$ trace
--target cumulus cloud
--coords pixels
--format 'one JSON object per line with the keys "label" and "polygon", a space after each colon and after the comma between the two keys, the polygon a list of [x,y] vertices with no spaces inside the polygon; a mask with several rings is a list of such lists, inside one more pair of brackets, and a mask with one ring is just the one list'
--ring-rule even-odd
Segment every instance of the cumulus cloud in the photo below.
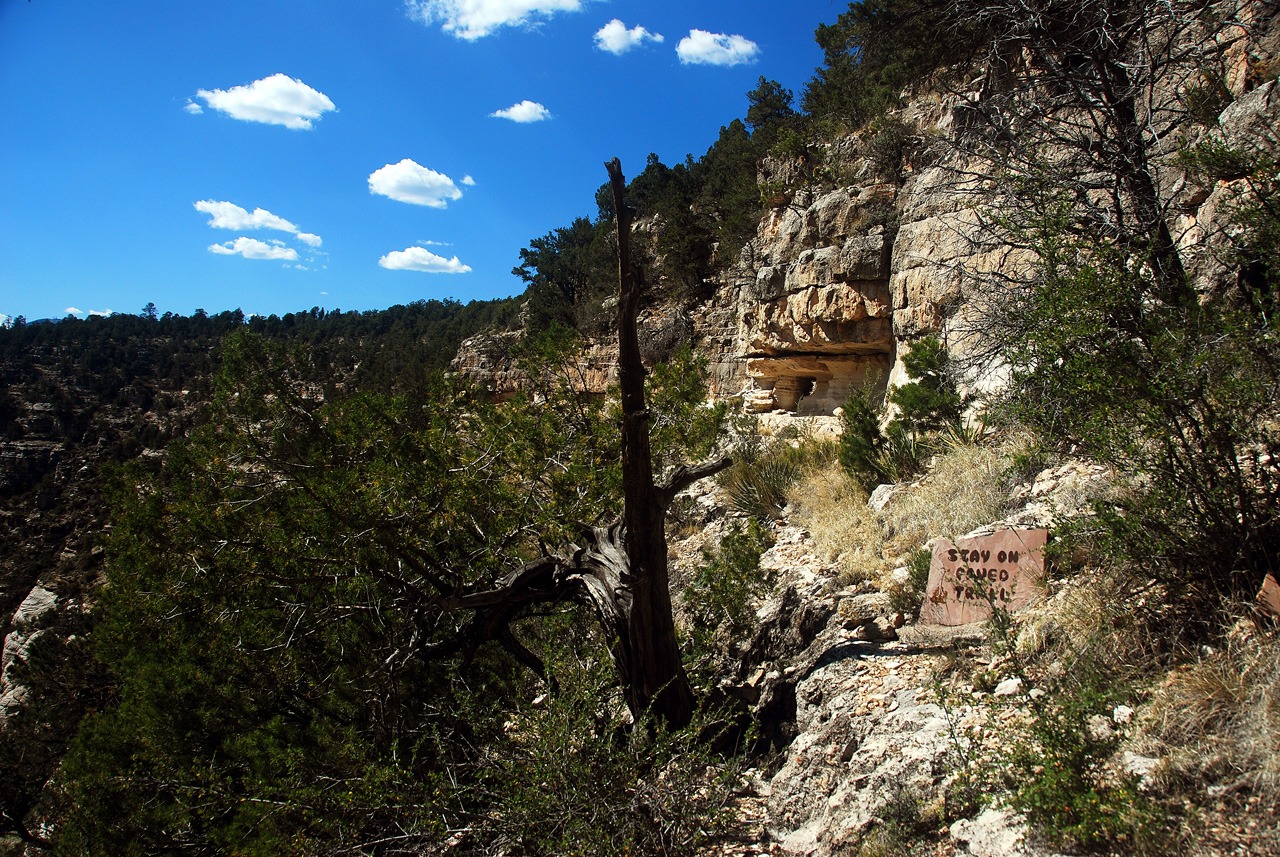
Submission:
{"label": "cumulus cloud", "polygon": [[461,181],[462,184],[468,186],[474,186],[476,183],[472,176],[468,174],[469,175],[465,175]]}
{"label": "cumulus cloud", "polygon": [[67,307],[64,312],[69,315],[82,316],[84,315],[83,311],[75,307]]}
{"label": "cumulus cloud", "polygon": [[317,119],[324,113],[336,110],[334,103],[327,96],[296,79],[278,73],[247,85],[237,86],[227,90],[198,90],[197,94],[211,108],[237,119],[280,125],[296,130],[313,128],[312,120]]}
{"label": "cumulus cloud", "polygon": [[312,247],[318,247],[323,243],[320,236],[310,233],[304,233],[293,223],[261,208],[256,208],[251,212],[229,201],[202,200],[194,203],[194,207],[199,211],[210,215],[209,227],[236,230],[271,229],[295,234],[299,239]]}
{"label": "cumulus cloud", "polygon": [[488,115],[497,118],[503,118],[520,123],[530,123],[544,120],[551,117],[551,113],[546,107],[539,103],[528,100],[524,100],[508,108],[496,111]]}
{"label": "cumulus cloud", "polygon": [[620,55],[640,45],[646,40],[662,43],[665,38],[659,34],[651,33],[642,26],[638,26],[628,29],[620,19],[615,18],[595,33],[595,42],[598,49]]}
{"label": "cumulus cloud", "polygon": [[407,158],[395,164],[387,164],[370,175],[368,181],[370,192],[408,203],[444,209],[449,201],[461,198],[462,192],[448,176],[425,167]]}
{"label": "cumulus cloud", "polygon": [[188,102],[184,105],[183,110],[191,114],[196,115],[203,113],[203,108],[197,103],[189,99]]}
{"label": "cumulus cloud", "polygon": [[234,230],[268,228],[297,234],[298,229],[294,224],[263,209],[257,208],[251,212],[228,201],[201,200],[194,203],[196,209],[211,216],[209,227]]}
{"label": "cumulus cloud", "polygon": [[460,262],[456,255],[448,260],[421,247],[416,246],[400,251],[393,251],[380,258],[378,264],[382,267],[393,270],[409,270],[434,273],[466,273],[472,271],[470,267]]}
{"label": "cumulus cloud", "polygon": [[440,20],[443,30],[459,38],[473,40],[489,35],[501,27],[525,24],[539,18],[547,18],[560,11],[577,11],[582,8],[583,0],[406,0],[411,16],[428,25]]}
{"label": "cumulus cloud", "polygon": [[295,250],[286,246],[280,241],[265,242],[255,239],[242,236],[230,241],[219,244],[213,244],[208,247],[209,252],[222,255],[240,255],[247,259],[296,261],[299,257]]}
{"label": "cumulus cloud", "polygon": [[683,38],[678,45],[677,53],[683,64],[704,64],[730,66],[753,62],[760,52],[759,46],[754,42],[739,35],[716,34],[693,28],[687,37]]}

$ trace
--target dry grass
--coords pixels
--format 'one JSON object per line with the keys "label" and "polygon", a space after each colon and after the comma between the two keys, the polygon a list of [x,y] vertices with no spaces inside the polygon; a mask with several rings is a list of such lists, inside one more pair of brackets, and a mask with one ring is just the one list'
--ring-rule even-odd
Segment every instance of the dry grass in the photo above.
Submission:
{"label": "dry grass", "polygon": [[1009,465],[1010,454],[1004,446],[956,445],[938,458],[929,474],[900,495],[896,495],[884,511],[891,536],[890,548],[901,555],[938,536],[952,538],[961,536],[979,526],[1000,519],[1009,509],[1009,487],[1002,475]]}
{"label": "dry grass", "polygon": [[[1198,660],[1171,671],[1155,688],[1148,703],[1140,709],[1132,748],[1137,752],[1160,759],[1149,788],[1170,806],[1195,807],[1185,818],[1182,835],[1190,857],[1229,854],[1280,854],[1280,631],[1260,632],[1248,618],[1236,622],[1219,648],[1202,648]],[[1233,611],[1236,617],[1247,614],[1244,608]]]}
{"label": "dry grass", "polygon": [[1123,749],[1160,760],[1143,792],[1172,808],[1182,827],[1180,835],[1189,855],[1280,853],[1280,631],[1260,632],[1248,616],[1248,607],[1238,607],[1219,625],[1231,628],[1218,644],[1182,654],[1190,662],[1166,672],[1179,627],[1186,623],[1185,605],[1171,605],[1159,584],[1142,582],[1118,567],[1085,569],[1046,603],[1023,617],[1017,643],[1020,654],[1039,670],[1049,663],[1070,673],[1081,663],[1095,664],[1114,684],[1150,688],[1135,720],[1135,730]]}
{"label": "dry grass", "polygon": [[1015,644],[1018,654],[1025,659],[1070,663],[1085,658],[1094,663],[1111,665],[1114,680],[1141,679],[1163,669],[1168,660],[1163,635],[1177,623],[1175,605],[1169,604],[1163,587],[1119,565],[1103,564],[1080,569],[1065,583],[1060,582],[1051,598],[1031,608],[1020,618]]}
{"label": "dry grass", "polygon": [[1248,619],[1237,622],[1219,650],[1205,650],[1198,662],[1173,671],[1155,693],[1142,718],[1144,748],[1167,757],[1162,784],[1174,792],[1203,787],[1210,795],[1229,799],[1237,795],[1243,806],[1273,818],[1280,817],[1280,632],[1259,633]]}
{"label": "dry grass", "polygon": [[1004,476],[1014,455],[1026,449],[1029,440],[1016,436],[995,444],[954,444],[947,452],[936,457],[928,475],[895,494],[882,513],[867,508],[867,495],[835,464],[807,472],[788,496],[798,511],[797,520],[810,530],[827,560],[839,560],[845,581],[878,580],[894,568],[905,564],[909,555],[934,537],[958,537],[981,525],[1000,519],[1008,510],[1009,488]]}
{"label": "dry grass", "polygon": [[[1139,567],[1132,568],[1095,549],[1087,538],[1059,560],[1068,578],[1048,601],[1018,618],[1015,655],[1035,682],[1068,694],[1090,670],[1110,688],[1131,688],[1138,713],[1123,749],[1161,759],[1143,793],[1170,810],[1170,820],[1189,855],[1280,853],[1280,629],[1258,631],[1241,607],[1223,626],[1233,628],[1214,648],[1200,650],[1194,662],[1167,672],[1188,629],[1207,620],[1194,605],[1171,599],[1165,588]],[[789,495],[798,522],[807,527],[829,560],[839,559],[844,583],[870,579],[885,588],[892,585],[889,573],[933,537],[957,537],[1011,513],[1008,473],[1016,457],[1027,461],[1028,439],[1014,437],[983,445],[957,444],[935,459],[926,476],[896,493],[882,513],[867,508],[867,495],[835,465],[809,468]],[[1069,483],[1052,498],[1063,512],[1095,496],[1099,486],[1082,482],[1076,497]]]}
{"label": "dry grass", "polygon": [[884,550],[888,539],[882,516],[867,507],[867,495],[835,462],[824,467],[810,471],[790,491],[790,501],[795,508],[797,521],[809,529],[825,560],[839,562],[844,582],[877,578],[888,568]]}

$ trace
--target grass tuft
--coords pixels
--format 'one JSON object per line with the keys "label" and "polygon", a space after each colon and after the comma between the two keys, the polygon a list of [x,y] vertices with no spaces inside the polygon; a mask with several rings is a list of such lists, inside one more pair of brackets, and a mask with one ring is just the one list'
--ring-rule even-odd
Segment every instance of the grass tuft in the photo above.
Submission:
{"label": "grass tuft", "polygon": [[880,580],[898,566],[910,566],[913,554],[936,536],[957,537],[1005,515],[1010,508],[1008,475],[1017,456],[1024,453],[1030,441],[1016,434],[991,445],[956,436],[934,460],[929,474],[895,494],[883,511],[878,512],[867,507],[867,492],[836,466],[814,470],[797,482],[788,495],[798,511],[797,520],[809,529],[828,561],[839,560],[844,584],[862,580]]}
{"label": "grass tuft", "polygon": [[[1144,749],[1164,755],[1168,762],[1162,767],[1161,784],[1176,794],[1201,789],[1225,799],[1238,798],[1242,809],[1262,816],[1273,830],[1280,819],[1280,632],[1259,632],[1249,619],[1239,619],[1218,647],[1205,647],[1196,661],[1172,672],[1156,690],[1142,717]],[[1237,617],[1245,612],[1236,608]]]}

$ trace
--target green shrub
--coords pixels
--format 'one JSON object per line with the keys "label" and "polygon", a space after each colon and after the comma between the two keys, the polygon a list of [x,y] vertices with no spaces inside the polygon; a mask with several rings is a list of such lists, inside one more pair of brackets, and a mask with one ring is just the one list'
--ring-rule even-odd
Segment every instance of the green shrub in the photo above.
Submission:
{"label": "green shrub", "polygon": [[897,421],[890,423],[884,434],[885,442],[878,456],[879,466],[886,478],[886,482],[897,483],[906,481],[924,471],[924,459],[935,452],[938,448],[934,438],[923,438],[907,430]]}
{"label": "green shrub", "polygon": [[841,417],[843,425],[839,451],[839,462],[849,476],[868,492],[887,480],[887,473],[882,462],[881,453],[888,441],[880,429],[878,414],[868,391],[864,389],[855,389],[845,403]]}
{"label": "green shrub", "polygon": [[948,442],[972,440],[962,434],[961,416],[969,401],[958,392],[945,346],[935,337],[925,337],[914,344],[902,359],[911,381],[888,391],[887,402],[899,407],[899,413],[883,431],[879,424],[879,414],[869,389],[854,389],[843,408],[844,431],[840,443],[840,462],[850,476],[870,493],[878,484],[902,482],[921,472],[925,458],[943,450]]}
{"label": "green shrub", "polygon": [[1073,201],[1047,189],[1040,201],[1043,212],[1019,236],[1041,256],[1034,278],[1004,299],[990,334],[1013,376],[1001,407],[1013,420],[1033,428],[1055,446],[1137,475],[1140,488],[1100,509],[1096,521],[1112,534],[1116,552],[1148,567],[1150,573],[1192,591],[1253,595],[1280,553],[1280,432],[1274,419],[1280,394],[1280,340],[1273,323],[1280,225],[1275,206],[1280,194],[1273,163],[1207,150],[1206,171],[1239,161],[1260,202],[1235,211],[1238,247],[1223,259],[1237,268],[1237,286],[1228,292],[1199,294],[1186,274],[1136,262],[1129,245],[1070,233]]}
{"label": "green shrub", "polygon": [[615,680],[607,661],[580,661],[564,652],[550,657],[550,667],[559,680],[558,692],[524,706],[504,724],[504,738],[485,750],[476,788],[489,810],[473,819],[462,843],[463,853],[493,853],[490,849],[534,857],[565,855],[595,857],[688,854],[724,830],[732,816],[726,808],[737,779],[737,763],[715,757],[697,737],[707,724],[699,722],[675,733],[646,720],[630,728],[623,721],[621,699],[609,700]]}
{"label": "green shrub", "polygon": [[929,336],[916,341],[902,358],[904,367],[912,381],[890,390],[887,401],[900,409],[895,421],[907,431],[916,434],[941,431],[959,425],[968,401],[958,392],[956,380],[951,369],[950,358],[945,345],[935,337]]}
{"label": "green shrub", "polygon": [[1129,853],[1144,850],[1160,837],[1163,813],[1138,789],[1137,777],[1108,770],[1106,766],[1119,745],[1119,733],[1091,725],[1091,719],[1107,717],[1120,698],[1115,691],[1095,683],[1068,692],[1063,687],[1046,698],[1054,701],[1037,709],[1030,725],[1030,740],[1015,742],[1009,749],[1009,772],[1015,785],[1010,802],[1044,835],[1057,845],[1074,845],[1093,852],[1124,849]]}
{"label": "green shrub", "polygon": [[736,511],[762,521],[774,520],[787,504],[787,493],[800,479],[808,469],[832,459],[837,453],[836,443],[801,439],[794,444],[783,438],[778,438],[770,442],[739,447],[734,465],[722,473],[719,481],[728,496],[731,507]]}
{"label": "green shrub", "polygon": [[951,3],[934,0],[878,0],[850,4],[833,25],[819,25],[814,37],[824,52],[824,64],[805,88],[801,104],[815,121],[833,125],[859,126],[897,106],[903,92],[942,68],[964,61],[983,43],[984,37],[975,19],[960,17]]}
{"label": "green shrub", "polygon": [[1203,73],[1200,81],[1187,87],[1182,96],[1183,103],[1190,117],[1197,123],[1206,127],[1217,127],[1220,114],[1233,100],[1233,96],[1222,75],[1213,72]]}
{"label": "green shrub", "polygon": [[901,182],[904,176],[904,171],[913,143],[915,128],[894,117],[886,116],[875,120],[869,129],[865,145],[866,155],[877,174],[892,182]]}
{"label": "green shrub", "polygon": [[771,577],[762,574],[759,565],[760,556],[773,545],[773,538],[756,519],[750,518],[744,528],[740,522],[735,522],[728,533],[724,535],[717,551],[703,550],[702,561],[682,595],[689,620],[693,659],[699,660],[707,656],[717,640],[730,641],[742,638],[754,623],[755,615],[751,600],[767,591],[772,583]]}
{"label": "green shrub", "polygon": [[908,577],[904,584],[892,586],[888,591],[891,609],[909,615],[918,615],[926,591],[932,559],[932,552],[922,548],[912,552],[907,563]]}
{"label": "green shrub", "polygon": [[794,462],[782,456],[768,455],[755,462],[739,462],[724,473],[722,484],[726,491],[731,507],[736,511],[758,520],[773,520],[787,504],[786,492],[799,476],[799,469]]}

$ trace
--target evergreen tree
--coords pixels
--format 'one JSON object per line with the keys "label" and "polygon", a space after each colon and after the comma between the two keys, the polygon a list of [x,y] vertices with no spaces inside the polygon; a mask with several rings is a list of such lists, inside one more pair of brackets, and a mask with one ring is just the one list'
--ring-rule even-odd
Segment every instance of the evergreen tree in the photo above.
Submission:
{"label": "evergreen tree", "polygon": [[944,345],[935,337],[928,336],[916,341],[902,358],[904,367],[911,381],[890,391],[888,401],[900,410],[895,420],[903,430],[918,435],[958,425],[967,403],[958,391],[951,369],[949,355]]}

